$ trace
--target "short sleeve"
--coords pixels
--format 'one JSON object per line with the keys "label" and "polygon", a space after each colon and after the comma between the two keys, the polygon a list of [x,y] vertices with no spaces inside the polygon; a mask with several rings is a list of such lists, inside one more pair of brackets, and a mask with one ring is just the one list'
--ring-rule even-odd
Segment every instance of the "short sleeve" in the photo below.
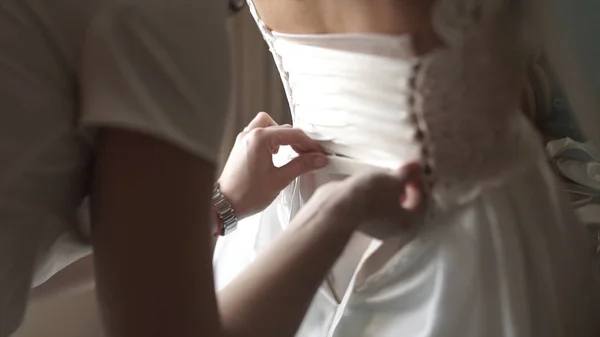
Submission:
{"label": "short sleeve", "polygon": [[178,146],[212,162],[217,162],[229,99],[230,70],[229,49],[226,26],[226,6],[219,6],[219,1],[193,1],[181,0],[161,1],[149,0],[136,4],[123,4],[100,13],[91,23],[83,49],[80,83],[82,97],[80,123],[85,128],[112,127],[126,129],[150,135]]}

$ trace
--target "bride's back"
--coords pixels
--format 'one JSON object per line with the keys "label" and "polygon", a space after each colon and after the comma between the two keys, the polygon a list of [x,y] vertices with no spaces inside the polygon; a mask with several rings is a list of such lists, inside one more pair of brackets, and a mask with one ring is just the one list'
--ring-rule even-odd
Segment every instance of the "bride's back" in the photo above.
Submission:
{"label": "bride's back", "polygon": [[[286,227],[290,219],[318,186],[368,167],[397,167],[415,161],[423,164],[429,188],[428,216],[422,219],[424,226],[415,226],[415,238],[390,238],[379,242],[360,237],[349,245],[314,299],[297,336],[371,336],[392,337],[402,333],[427,337],[446,336],[500,337],[513,336],[599,336],[597,314],[600,303],[592,252],[584,249],[585,234],[562,195],[548,164],[540,139],[519,108],[528,43],[523,25],[524,1],[502,0],[255,0],[248,3],[280,71],[295,126],[316,139],[331,156],[328,167],[297,179],[259,219],[251,234],[225,241],[216,271],[218,288],[226,285],[232,266],[267,247]],[[294,154],[277,153],[282,164]],[[239,247],[251,247],[249,253]]]}
{"label": "bride's back", "polygon": [[[440,199],[458,199],[455,194],[470,194],[481,184],[497,180],[525,161],[529,162],[540,151],[538,141],[522,120],[519,105],[524,79],[524,58],[526,50],[523,45],[519,3],[502,0],[257,0],[249,2],[281,70],[296,127],[312,128],[342,111],[351,115],[335,123],[349,125],[349,119],[361,119],[354,127],[362,132],[373,148],[381,149],[399,134],[410,140],[397,140],[386,153],[399,152],[403,144],[411,148],[410,154],[397,155],[403,161],[416,160],[425,164],[431,180],[435,180],[434,195],[443,194]],[[381,141],[377,142],[373,133],[368,133],[365,123],[374,119],[391,128],[389,134],[384,136],[383,125],[374,128]],[[390,118],[407,115],[406,120],[392,125],[371,116],[373,111]],[[337,149],[327,149],[334,153],[365,161],[366,157],[356,154],[355,148],[364,143],[358,142],[347,153]],[[350,132],[341,132],[333,143],[349,143]],[[360,104],[350,100],[365,96]],[[325,133],[333,132],[329,126]]]}
{"label": "bride's back", "polygon": [[264,21],[271,30],[287,33],[300,34],[333,34],[356,33],[376,33],[396,35],[409,34],[414,37],[415,48],[419,51],[425,52],[440,44],[431,24],[431,12],[436,0],[281,0],[255,0],[254,2]]}

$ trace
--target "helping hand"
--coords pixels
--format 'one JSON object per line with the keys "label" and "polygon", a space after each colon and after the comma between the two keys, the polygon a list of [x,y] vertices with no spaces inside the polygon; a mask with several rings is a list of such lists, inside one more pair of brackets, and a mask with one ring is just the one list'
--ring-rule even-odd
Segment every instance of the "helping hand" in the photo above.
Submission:
{"label": "helping hand", "polygon": [[[254,214],[266,208],[287,185],[297,177],[303,174],[327,165],[328,161],[319,144],[310,138],[301,130],[295,129],[288,125],[278,125],[268,114],[261,112],[254,119],[238,136],[219,181],[221,191],[230,203],[240,219]],[[278,152],[282,145],[291,145],[299,155],[283,167],[278,168],[274,166],[272,156]]]}
{"label": "helping hand", "polygon": [[350,177],[345,180],[329,183],[319,188],[300,212],[299,216],[315,217],[319,214],[328,217],[332,223],[342,224],[345,228],[353,231],[357,229],[374,238],[383,239],[401,234],[417,219],[422,217],[426,204],[425,192],[422,182],[422,171],[420,165],[410,164],[398,170],[386,172],[382,170],[369,172]]}

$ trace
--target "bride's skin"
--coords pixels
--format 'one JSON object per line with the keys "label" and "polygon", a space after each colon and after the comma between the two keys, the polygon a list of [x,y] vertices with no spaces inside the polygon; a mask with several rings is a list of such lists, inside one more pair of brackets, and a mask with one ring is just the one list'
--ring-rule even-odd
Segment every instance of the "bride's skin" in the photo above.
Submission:
{"label": "bride's skin", "polygon": [[255,0],[255,4],[259,13],[263,20],[271,30],[286,33],[310,34],[361,33],[374,33],[398,35],[409,34],[414,37],[415,49],[420,53],[424,53],[441,44],[431,25],[431,12],[436,0],[292,0]]}

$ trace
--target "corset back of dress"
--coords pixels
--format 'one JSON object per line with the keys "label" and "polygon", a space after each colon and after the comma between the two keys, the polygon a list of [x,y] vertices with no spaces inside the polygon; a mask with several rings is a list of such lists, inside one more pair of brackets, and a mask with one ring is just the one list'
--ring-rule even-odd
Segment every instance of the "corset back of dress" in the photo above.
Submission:
{"label": "corset back of dress", "polygon": [[[251,9],[270,47],[281,74],[290,104],[295,126],[303,129],[310,135],[321,142],[326,151],[343,157],[341,164],[334,160],[334,173],[350,174],[353,169],[345,170],[348,160],[378,167],[397,167],[408,162],[419,161],[428,169],[433,195],[440,205],[462,203],[472,199],[485,186],[501,182],[519,169],[539,159],[542,152],[537,135],[519,110],[520,90],[524,73],[523,51],[518,26],[509,24],[508,16],[501,15],[504,2],[500,1],[494,6],[475,6],[486,1],[452,1],[462,3],[472,10],[463,9],[460,15],[456,14],[457,7],[450,5],[451,0],[442,0],[434,14],[435,25],[447,44],[425,55],[417,55],[413,50],[410,36],[396,36],[371,34],[301,35],[270,32],[262,22],[251,3]],[[480,13],[479,19],[472,13]]]}
{"label": "corset back of dress", "polygon": [[[410,42],[406,37],[346,35],[329,36],[324,39],[307,36],[289,35],[274,33],[277,38],[274,44],[274,50],[281,59],[283,68],[287,75],[287,82],[290,89],[290,104],[293,115],[294,126],[304,130],[315,139],[319,140],[326,151],[335,155],[354,159],[379,167],[396,167],[407,162],[421,160],[422,145],[410,105],[410,80],[417,60],[409,54]],[[322,47],[319,43],[324,43],[328,47]]]}

